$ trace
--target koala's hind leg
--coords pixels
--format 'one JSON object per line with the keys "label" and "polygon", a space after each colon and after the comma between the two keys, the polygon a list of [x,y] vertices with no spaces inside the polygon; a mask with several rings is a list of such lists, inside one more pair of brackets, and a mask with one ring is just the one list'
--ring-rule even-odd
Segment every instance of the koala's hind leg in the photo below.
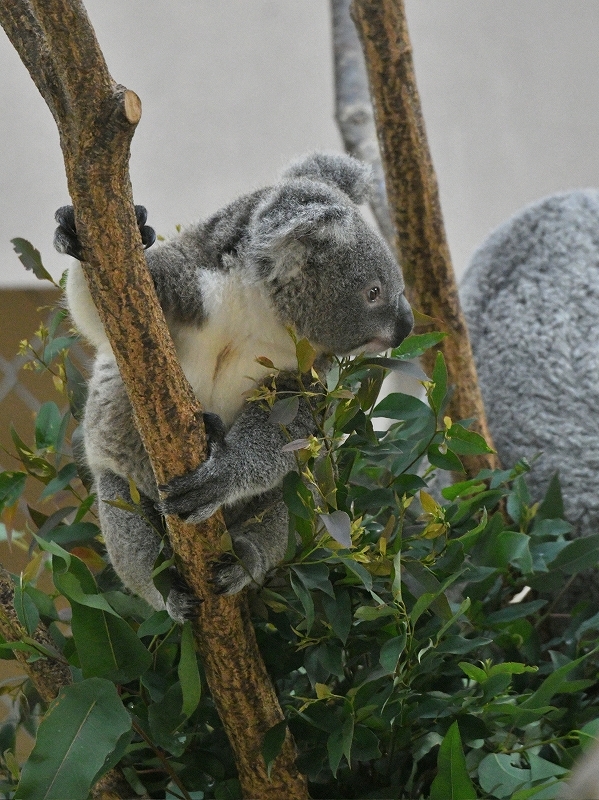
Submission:
{"label": "koala's hind leg", "polygon": [[[165,534],[161,518],[150,500],[142,496],[142,505],[145,518],[129,511],[114,507],[104,501],[121,499],[131,503],[128,481],[109,471],[104,471],[97,480],[96,485],[101,529],[111,563],[122,582],[130,590],[147,601],[150,605],[158,610],[166,609],[175,621],[182,622],[193,616],[198,602],[173,567],[173,585],[166,602],[153,583],[152,574]],[[170,553],[167,542],[165,556],[169,557]]]}
{"label": "koala's hind leg", "polygon": [[212,581],[216,594],[235,594],[248,584],[257,586],[262,584],[268,572],[284,559],[288,543],[288,511],[283,499],[281,489],[277,488],[258,496],[247,503],[234,506],[224,510],[226,523],[233,542],[234,554],[226,553],[213,565]]}

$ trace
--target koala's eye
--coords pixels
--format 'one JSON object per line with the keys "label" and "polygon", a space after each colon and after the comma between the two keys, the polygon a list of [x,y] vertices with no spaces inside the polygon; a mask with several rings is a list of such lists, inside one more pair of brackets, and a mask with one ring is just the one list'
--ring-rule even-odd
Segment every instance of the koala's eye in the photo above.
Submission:
{"label": "koala's eye", "polygon": [[376,286],[374,286],[369,290],[368,294],[368,298],[369,302],[374,302],[379,298],[380,294],[380,287]]}

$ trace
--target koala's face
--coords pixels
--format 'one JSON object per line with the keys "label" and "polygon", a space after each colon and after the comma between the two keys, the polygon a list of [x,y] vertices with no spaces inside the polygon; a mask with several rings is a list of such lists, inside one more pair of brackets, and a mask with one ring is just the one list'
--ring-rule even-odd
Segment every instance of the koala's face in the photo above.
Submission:
{"label": "koala's face", "polygon": [[357,206],[342,192],[316,182],[296,180],[284,187],[257,218],[255,260],[268,287],[271,299],[281,319],[294,327],[298,334],[309,339],[320,351],[339,355],[380,352],[399,345],[412,329],[414,316],[404,295],[404,285],[400,270],[387,245],[364,221]]}
{"label": "koala's face", "polygon": [[323,351],[339,355],[380,352],[399,345],[412,329],[414,321],[412,312],[404,294],[404,283],[398,266],[385,243],[364,221],[358,211],[353,210],[351,225],[345,225],[338,229],[335,237],[325,235],[313,239],[306,246],[306,263],[303,282],[296,300],[297,305],[288,310],[296,330]]}

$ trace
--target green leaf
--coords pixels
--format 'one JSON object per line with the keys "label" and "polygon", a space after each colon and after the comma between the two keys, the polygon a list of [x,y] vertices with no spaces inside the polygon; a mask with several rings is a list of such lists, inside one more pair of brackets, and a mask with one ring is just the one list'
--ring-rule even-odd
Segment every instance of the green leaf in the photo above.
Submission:
{"label": "green leaf", "polygon": [[442,742],[439,751],[437,765],[437,774],[431,786],[430,795],[430,800],[475,800],[478,796],[473,784],[469,776],[463,751],[458,724],[454,722],[449,729]]}
{"label": "green leaf", "polygon": [[24,490],[27,478],[27,473],[18,471],[5,471],[0,474],[0,510],[6,507],[10,507],[16,503],[20,498]]}
{"label": "green leaf", "polygon": [[181,636],[181,649],[178,670],[178,674],[183,696],[182,711],[185,717],[189,718],[199,704],[201,697],[201,682],[196,655],[193,632],[190,621],[186,621],[182,627]]}
{"label": "green leaf", "polygon": [[555,473],[550,480],[545,496],[538,509],[536,519],[555,519],[564,517],[564,506],[560,482],[558,473]]}
{"label": "green leaf", "polygon": [[235,778],[231,778],[220,783],[215,787],[214,792],[215,800],[242,800],[242,795],[241,786],[239,780]]}
{"label": "green leaf", "polygon": [[292,568],[303,584],[308,591],[316,589],[320,590],[332,598],[336,597],[331,583],[329,579],[329,571],[326,564],[318,563],[311,564],[306,562],[305,564],[293,565]]}
{"label": "green leaf", "polygon": [[19,621],[31,636],[36,629],[40,620],[40,616],[37,608],[31,597],[25,592],[20,581],[14,584],[14,607]]}
{"label": "green leaf", "polygon": [[520,708],[527,709],[533,709],[544,706],[547,706],[555,694],[566,692],[572,687],[568,685],[572,683],[568,677],[569,673],[583,662],[587,658],[591,655],[597,652],[599,648],[595,648],[584,655],[560,667],[549,675],[535,692],[520,705]]}
{"label": "green leaf", "polygon": [[277,400],[273,405],[268,418],[268,421],[273,424],[289,425],[297,416],[299,409],[299,397],[293,396]]}
{"label": "green leaf", "polygon": [[57,441],[62,425],[63,417],[55,402],[46,402],[41,407],[36,417],[35,432],[36,447],[40,450],[52,449],[56,450]]}
{"label": "green leaf", "polygon": [[438,351],[432,375],[432,381],[434,385],[430,392],[430,400],[431,406],[436,415],[441,414],[446,399],[447,391],[448,374],[444,358],[442,353]]}
{"label": "green leaf", "polygon": [[167,611],[163,610],[164,611],[157,611],[154,613],[140,625],[137,631],[138,638],[142,638],[146,636],[155,636],[168,632],[175,624],[170,617]]}
{"label": "green leaf", "polygon": [[310,593],[304,586],[301,580],[290,571],[289,575],[292,588],[303,607],[305,616],[306,632],[308,635],[315,620],[315,614],[314,603]]}
{"label": "green leaf", "polygon": [[296,351],[299,373],[305,373],[307,372],[312,368],[317,354],[315,349],[306,338],[301,338],[296,345]]}
{"label": "green leaf", "polygon": [[488,676],[484,669],[481,668],[466,662],[460,662],[458,666],[459,666],[466,675],[472,680],[478,683],[482,683],[486,681]]}
{"label": "green leaf", "polygon": [[18,237],[10,240],[13,247],[25,269],[33,272],[37,279],[50,281],[55,287],[57,285],[53,278],[43,265],[40,253],[28,240]]}
{"label": "green leaf", "polygon": [[389,674],[394,674],[399,658],[404,651],[406,646],[407,638],[405,631],[403,634],[386,641],[381,647],[379,661],[385,671]]}
{"label": "green leaf", "polygon": [[84,677],[102,677],[118,683],[127,683],[140,677],[152,665],[152,656],[125,620],[106,611],[72,602],[72,629],[76,647]]}
{"label": "green leaf", "polygon": [[446,338],[447,334],[439,331],[422,334],[415,334],[408,337],[396,348],[392,352],[393,358],[404,359],[412,359],[420,357],[422,354]]}
{"label": "green leaf", "polygon": [[513,754],[489,754],[480,762],[478,770],[478,779],[482,789],[497,798],[511,798],[516,791],[530,782],[530,769],[515,767],[514,762],[518,763],[519,757]]}
{"label": "green leaf", "polygon": [[311,493],[302,481],[300,476],[297,472],[293,471],[287,474],[283,481],[283,497],[286,504],[290,511],[296,516],[306,520],[312,520],[313,497]]}
{"label": "green leaf", "polygon": [[448,441],[448,445],[453,452],[463,455],[475,455],[495,452],[486,442],[482,436],[474,431],[469,430],[458,423],[453,423],[446,434]]}
{"label": "green leaf", "polygon": [[20,460],[28,473],[46,482],[56,475],[56,470],[45,458],[35,455],[31,448],[22,441],[12,425],[10,429],[11,436]]}
{"label": "green leaf", "polygon": [[[81,573],[78,569],[79,577],[70,571],[62,573],[55,574],[55,585],[67,599],[74,603],[105,612],[111,615],[118,617],[118,615],[103,596],[95,592],[85,591],[80,580]],[[84,579],[88,589],[90,588],[88,581]],[[72,562],[70,568],[74,567]]]}
{"label": "green leaf", "polygon": [[351,746],[353,738],[354,724],[354,718],[350,715],[346,715],[342,726],[335,729],[329,736],[327,742],[327,748],[329,760],[329,766],[335,778],[342,757],[345,756],[349,765],[351,762]]}
{"label": "green leaf", "polygon": [[69,348],[79,340],[79,336],[64,336],[51,340],[44,349],[42,356],[44,363],[49,364],[58,356],[63,352],[69,350]]}
{"label": "green leaf", "polygon": [[457,472],[464,472],[464,468],[462,463],[456,454],[448,447],[445,452],[441,452],[439,445],[432,443],[427,450],[427,458],[432,465],[442,470]]}
{"label": "green leaf", "polygon": [[122,738],[131,729],[131,719],[124,707],[113,684],[108,681],[97,678],[92,678],[63,689],[42,720],[38,729],[35,746],[23,768],[20,782],[15,797],[21,800],[87,800],[94,781],[102,775],[104,766]]}
{"label": "green leaf", "polygon": [[84,677],[102,677],[118,683],[126,683],[139,677],[149,668],[152,662],[152,656],[129,625],[112,608],[105,598],[97,592],[93,577],[83,562],[75,557],[70,557],[67,569],[60,565],[65,563],[62,558],[57,561],[53,558],[54,580],[57,587],[70,600],[72,608],[72,632]]}
{"label": "green leaf", "polygon": [[261,752],[265,762],[267,770],[267,774],[270,780],[271,770],[273,765],[283,746],[287,732],[287,720],[282,720],[267,731],[264,737],[262,745]]}
{"label": "green leaf", "polygon": [[56,477],[49,481],[40,496],[40,500],[45,500],[68,486],[73,479],[77,477],[77,468],[75,463],[70,462],[60,469]]}
{"label": "green leaf", "polygon": [[349,549],[352,543],[351,538],[351,521],[349,515],[343,511],[335,511],[328,514],[320,513],[319,517],[331,537],[345,548]]}
{"label": "green leaf", "polygon": [[322,598],[323,607],[327,618],[334,632],[344,645],[346,643],[351,630],[353,619],[351,601],[349,593],[346,589],[340,588],[334,588],[334,599],[325,594]]}
{"label": "green leaf", "polygon": [[431,417],[431,408],[416,397],[400,393],[392,393],[388,395],[376,406],[371,415],[373,417],[400,420],[411,420],[421,418],[427,419]]}
{"label": "green leaf", "polygon": [[178,729],[186,719],[181,711],[183,702],[181,685],[177,682],[169,687],[162,700],[151,705],[148,710],[148,720],[154,741],[174,755],[179,756],[183,753],[187,745],[186,737],[180,734]]}
{"label": "green leaf", "polygon": [[596,565],[599,560],[599,534],[595,534],[576,539],[570,542],[548,566],[549,570],[559,570],[566,574],[572,575]]}

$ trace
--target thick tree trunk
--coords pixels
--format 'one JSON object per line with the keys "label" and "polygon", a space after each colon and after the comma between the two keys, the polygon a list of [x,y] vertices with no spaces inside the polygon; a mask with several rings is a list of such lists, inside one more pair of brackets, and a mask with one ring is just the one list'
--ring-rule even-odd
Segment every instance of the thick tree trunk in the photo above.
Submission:
{"label": "thick tree trunk", "polygon": [[[450,334],[439,346],[445,356],[450,382],[455,387],[447,413],[456,421],[475,418],[474,426],[492,447],[492,440],[487,424],[465,321],[460,306],[457,286],[445,235],[437,183],[428,146],[414,71],[403,0],[353,0],[350,10],[362,43],[370,86],[391,214],[396,232],[398,249],[410,302],[421,312],[440,321],[440,327]],[[496,454],[464,457],[465,468],[471,477],[481,469],[498,467]],[[435,354],[431,352],[424,365],[430,375]]]}
{"label": "thick tree trunk", "polygon": [[[205,439],[199,405],[182,373],[146,265],[134,214],[128,167],[130,142],[142,111],[138,96],[112,81],[83,5],[79,0],[0,0],[0,20],[53,114],[58,125],[70,195],[85,256],[84,270],[134,409],[136,421],[159,484],[197,467],[205,456]],[[307,798],[306,784],[295,766],[295,750],[289,734],[269,780],[260,750],[265,732],[284,718],[259,652],[244,597],[224,598],[215,596],[207,583],[207,565],[218,555],[223,523],[219,515],[199,528],[169,519],[169,535],[186,580],[202,600],[195,632],[212,694],[234,751],[245,798]]]}

